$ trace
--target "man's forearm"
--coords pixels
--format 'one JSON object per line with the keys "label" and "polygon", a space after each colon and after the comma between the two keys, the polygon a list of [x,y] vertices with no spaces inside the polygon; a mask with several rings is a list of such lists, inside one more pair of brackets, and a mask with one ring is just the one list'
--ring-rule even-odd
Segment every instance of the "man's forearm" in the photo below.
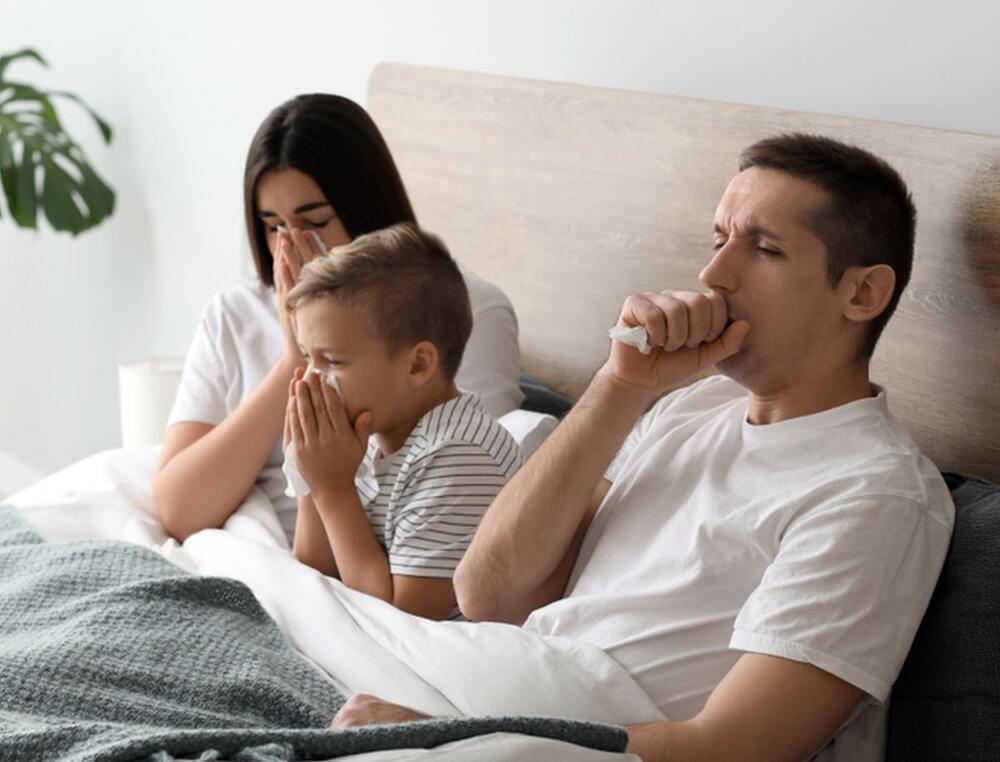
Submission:
{"label": "man's forearm", "polygon": [[812,757],[846,721],[852,711],[865,696],[862,690],[810,664],[757,653],[745,653],[717,686],[698,715],[684,722],[664,722],[629,727],[629,750],[648,762],[713,762],[725,760],[739,760],[747,762],[798,762]]}
{"label": "man's forearm", "polygon": [[538,592],[558,569],[585,517],[597,485],[628,432],[652,400],[648,390],[623,384],[603,371],[599,373],[566,418],[503,489],[488,510],[454,578],[461,608],[471,618],[520,622],[538,601]]}
{"label": "man's forearm", "polygon": [[709,743],[700,729],[695,719],[687,722],[661,722],[627,727],[629,738],[627,752],[635,755],[645,762],[713,762],[732,759],[726,756],[724,748],[720,748],[720,739],[715,739],[715,743]]}

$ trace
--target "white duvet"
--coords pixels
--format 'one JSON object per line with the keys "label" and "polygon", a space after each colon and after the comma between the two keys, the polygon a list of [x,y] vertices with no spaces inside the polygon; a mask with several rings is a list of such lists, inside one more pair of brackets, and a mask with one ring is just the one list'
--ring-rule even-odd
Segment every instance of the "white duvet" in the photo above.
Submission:
{"label": "white duvet", "polygon": [[[292,646],[308,658],[346,693],[365,692],[438,716],[483,715],[537,715],[626,724],[663,720],[662,714],[622,667],[596,647],[562,638],[543,637],[510,625],[431,621],[408,615],[386,603],[351,590],[293,559],[268,498],[256,489],[222,530],[203,530],[180,545],[168,538],[153,508],[149,486],[158,448],[111,450],[81,461],[8,499],[47,540],[120,539],[158,548],[167,558],[195,573],[236,578],[249,586]],[[356,755],[351,760],[445,760],[475,757],[481,762],[496,760],[628,760],[636,757],[591,751],[569,744],[510,734],[494,734],[427,750]]]}

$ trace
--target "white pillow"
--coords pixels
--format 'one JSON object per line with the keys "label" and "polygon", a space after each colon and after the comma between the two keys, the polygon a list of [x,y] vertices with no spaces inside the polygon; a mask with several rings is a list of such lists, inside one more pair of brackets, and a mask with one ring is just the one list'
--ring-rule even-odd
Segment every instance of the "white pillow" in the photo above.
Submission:
{"label": "white pillow", "polygon": [[517,409],[506,414],[498,419],[498,423],[509,432],[521,448],[524,460],[527,460],[543,441],[556,427],[558,423],[558,419],[551,415],[525,410]]}

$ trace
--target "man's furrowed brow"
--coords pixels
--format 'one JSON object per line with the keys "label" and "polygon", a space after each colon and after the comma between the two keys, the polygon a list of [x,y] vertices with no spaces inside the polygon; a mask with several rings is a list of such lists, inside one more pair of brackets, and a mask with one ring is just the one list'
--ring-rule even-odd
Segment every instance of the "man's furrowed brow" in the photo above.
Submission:
{"label": "man's furrowed brow", "polygon": [[[782,237],[773,231],[762,226],[758,225],[751,225],[744,230],[744,235],[756,238],[765,238],[779,242],[783,241]],[[722,227],[719,223],[715,223],[714,228],[714,232],[719,235],[729,236],[729,232]]]}
{"label": "man's furrowed brow", "polygon": [[782,241],[782,238],[778,234],[771,230],[758,225],[753,225],[748,228],[747,233],[757,238],[765,238],[776,241]]}

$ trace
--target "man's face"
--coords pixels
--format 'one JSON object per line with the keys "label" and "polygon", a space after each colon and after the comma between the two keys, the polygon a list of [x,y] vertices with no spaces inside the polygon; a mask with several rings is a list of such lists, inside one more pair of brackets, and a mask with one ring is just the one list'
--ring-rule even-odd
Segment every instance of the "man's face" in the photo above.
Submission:
{"label": "man's face", "polygon": [[367,316],[362,309],[321,297],[303,303],[295,309],[296,337],[310,365],[325,374],[330,370],[336,378],[346,403],[349,418],[353,422],[358,414],[367,410],[373,414],[373,432],[378,433],[394,425],[401,412],[400,406],[407,401],[407,378],[410,361],[407,352],[402,351],[390,356],[386,342],[372,335],[367,329]]}
{"label": "man's face", "polygon": [[774,170],[752,168],[738,174],[728,185],[715,214],[714,255],[699,277],[705,286],[720,292],[727,303],[730,320],[746,319],[752,328],[741,350],[718,365],[719,370],[758,394],[775,393],[822,364],[834,350],[832,342],[842,331],[843,310],[841,294],[829,285],[826,268],[827,256],[825,245],[809,227],[813,215],[827,204],[828,196],[824,190],[810,182]]}

